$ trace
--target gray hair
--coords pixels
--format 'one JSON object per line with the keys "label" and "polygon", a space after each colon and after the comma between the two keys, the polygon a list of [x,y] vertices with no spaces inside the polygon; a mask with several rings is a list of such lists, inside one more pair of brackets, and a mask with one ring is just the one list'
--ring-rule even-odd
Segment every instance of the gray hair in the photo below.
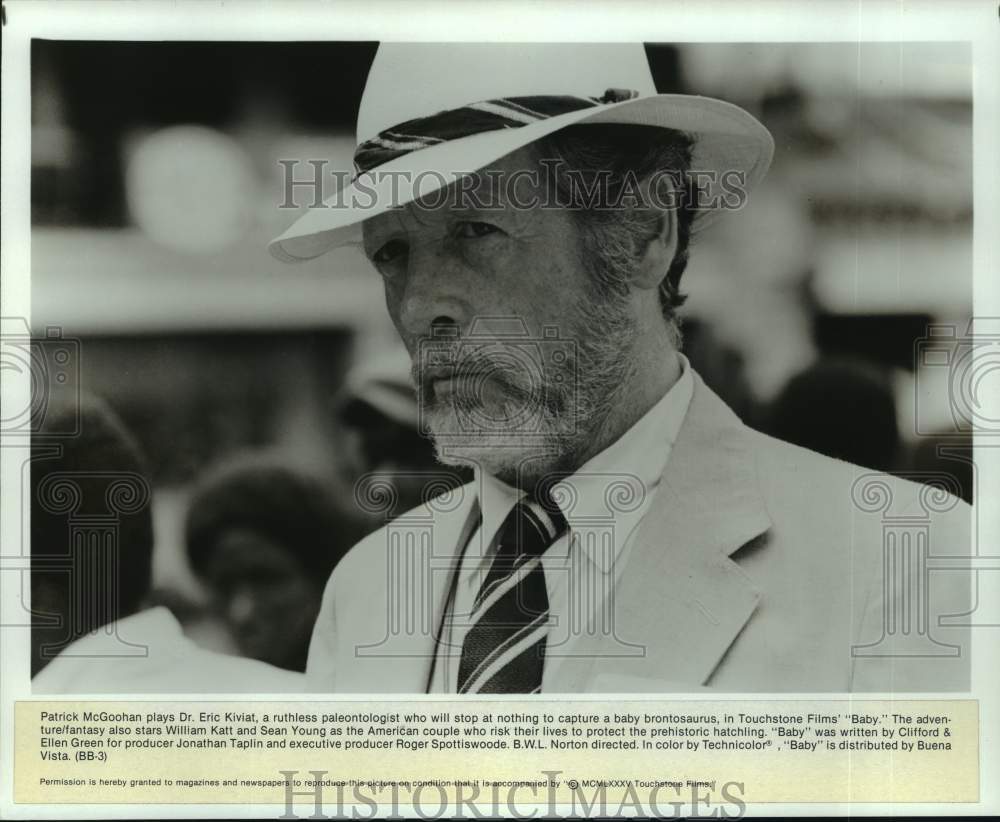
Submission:
{"label": "gray hair", "polygon": [[659,297],[662,314],[671,331],[674,344],[680,346],[680,331],[676,311],[687,299],[679,290],[680,279],[687,265],[697,187],[687,173],[690,169],[693,138],[680,131],[647,126],[610,124],[587,124],[568,127],[538,141],[534,147],[537,160],[555,164],[559,171],[554,178],[557,200],[578,217],[587,244],[586,255],[599,293],[618,296],[627,293],[628,283],[647,244],[661,229],[661,212],[628,199],[628,187],[647,180],[654,174],[668,172],[674,186],[677,242],[676,252],[661,281]]}

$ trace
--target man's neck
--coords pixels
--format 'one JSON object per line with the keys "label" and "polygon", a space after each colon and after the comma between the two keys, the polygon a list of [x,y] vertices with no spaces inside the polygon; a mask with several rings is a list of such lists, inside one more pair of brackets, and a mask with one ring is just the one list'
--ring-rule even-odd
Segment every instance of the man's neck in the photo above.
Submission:
{"label": "man's neck", "polygon": [[610,411],[601,422],[578,438],[579,447],[568,450],[555,460],[541,455],[523,462],[509,474],[500,472],[496,476],[501,482],[531,493],[540,480],[572,475],[592,459],[615,443],[655,406],[678,381],[682,373],[680,358],[674,349],[670,348],[666,356],[660,351],[653,357],[636,357],[633,361],[635,366],[620,387],[618,401],[611,405]]}
{"label": "man's neck", "polygon": [[679,379],[682,373],[680,358],[675,350],[671,349],[665,358],[660,351],[656,357],[648,357],[637,360],[635,368],[619,393],[620,401],[612,409],[602,423],[583,440],[583,448],[569,456],[561,471],[574,472],[595,456],[609,447],[630,429],[655,405],[660,401]]}

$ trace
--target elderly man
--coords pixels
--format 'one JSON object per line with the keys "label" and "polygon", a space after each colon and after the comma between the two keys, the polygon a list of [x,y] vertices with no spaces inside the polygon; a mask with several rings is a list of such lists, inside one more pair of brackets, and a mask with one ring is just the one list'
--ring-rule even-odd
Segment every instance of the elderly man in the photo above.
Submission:
{"label": "elderly man", "polygon": [[[719,100],[656,93],[641,45],[382,45],[369,76],[358,121],[357,178],[275,240],[272,251],[286,261],[313,257],[345,244],[360,225],[365,254],[383,278],[387,309],[412,358],[423,422],[443,462],[474,466],[475,481],[403,515],[353,548],[329,581],[310,649],[309,674],[330,691],[478,693],[685,691],[703,687],[741,691],[940,690],[967,687],[968,649],[961,615],[968,610],[968,582],[961,573],[897,572],[926,560],[928,535],[934,553],[969,553],[969,509],[943,493],[929,506],[920,486],[861,470],[748,430],[680,355],[676,313],[691,237],[720,212],[741,207],[769,164],[774,145],[767,130],[747,112]],[[912,545],[884,539],[890,515],[920,525]]]}

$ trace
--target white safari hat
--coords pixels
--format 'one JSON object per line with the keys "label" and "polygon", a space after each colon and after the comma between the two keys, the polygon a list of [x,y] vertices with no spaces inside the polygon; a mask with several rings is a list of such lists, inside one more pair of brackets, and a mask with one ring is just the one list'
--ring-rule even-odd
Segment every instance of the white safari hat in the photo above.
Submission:
{"label": "white safari hat", "polygon": [[[318,207],[311,208],[268,247],[276,258],[290,262],[310,259],[358,238],[358,227],[363,220],[432,193],[464,174],[471,173],[538,139],[573,124],[612,123],[662,127],[681,131],[693,138],[692,171],[741,174],[743,191],[748,191],[765,175],[773,154],[774,142],[768,130],[746,111],[730,103],[698,95],[657,94],[642,44],[538,43],[387,43],[380,45],[367,80],[358,117],[355,168],[357,175]],[[718,209],[697,212],[693,231],[705,225]]]}

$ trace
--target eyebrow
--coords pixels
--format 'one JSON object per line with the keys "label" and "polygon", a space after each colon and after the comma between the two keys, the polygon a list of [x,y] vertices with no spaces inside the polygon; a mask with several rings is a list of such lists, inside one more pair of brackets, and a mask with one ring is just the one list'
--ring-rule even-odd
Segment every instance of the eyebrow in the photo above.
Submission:
{"label": "eyebrow", "polygon": [[377,223],[369,221],[362,225],[362,238],[359,244],[366,255],[369,255],[369,250],[374,251],[395,235],[403,232],[402,227],[398,223],[390,225],[383,222],[383,227],[379,228]]}

